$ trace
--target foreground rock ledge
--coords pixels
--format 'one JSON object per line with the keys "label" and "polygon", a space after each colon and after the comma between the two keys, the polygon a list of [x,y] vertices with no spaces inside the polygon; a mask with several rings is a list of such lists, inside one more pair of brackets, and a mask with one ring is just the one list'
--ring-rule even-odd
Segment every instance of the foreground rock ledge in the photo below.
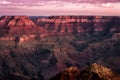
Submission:
{"label": "foreground rock ledge", "polygon": [[99,65],[95,63],[91,65],[90,66],[83,70],[81,70],[76,67],[71,67],[66,69],[58,74],[54,77],[49,80],[120,80],[120,75],[113,72],[112,70],[101,65]]}

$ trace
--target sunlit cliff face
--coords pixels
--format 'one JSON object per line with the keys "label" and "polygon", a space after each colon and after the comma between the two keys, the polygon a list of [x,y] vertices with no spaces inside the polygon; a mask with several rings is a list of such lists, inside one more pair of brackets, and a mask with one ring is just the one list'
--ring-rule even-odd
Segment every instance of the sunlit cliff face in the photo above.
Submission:
{"label": "sunlit cliff face", "polygon": [[0,3],[0,15],[112,15],[119,16],[120,12],[120,1],[118,0],[98,0],[100,1],[96,0],[1,0]]}

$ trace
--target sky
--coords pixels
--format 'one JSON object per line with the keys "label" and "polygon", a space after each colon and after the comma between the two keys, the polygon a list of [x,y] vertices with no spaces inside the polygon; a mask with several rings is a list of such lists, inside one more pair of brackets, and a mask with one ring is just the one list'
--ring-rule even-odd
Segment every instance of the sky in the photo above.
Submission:
{"label": "sky", "polygon": [[21,15],[38,16],[42,16],[59,15],[95,15],[116,16],[120,16],[120,0],[0,0],[0,16],[3,15]]}

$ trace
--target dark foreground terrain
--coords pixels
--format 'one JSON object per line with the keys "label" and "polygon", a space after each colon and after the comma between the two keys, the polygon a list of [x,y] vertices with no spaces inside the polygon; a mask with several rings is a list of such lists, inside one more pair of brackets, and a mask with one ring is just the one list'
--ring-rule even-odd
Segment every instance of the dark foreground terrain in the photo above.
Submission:
{"label": "dark foreground terrain", "polygon": [[[30,16],[32,17],[24,16],[4,16],[0,17],[0,80],[50,80],[48,79],[57,80],[52,77],[69,67],[74,66],[80,69],[80,74],[81,78],[78,78],[78,80],[107,80],[103,79],[97,74],[88,70],[86,70],[90,73],[86,73],[83,69],[93,63],[101,64],[103,66],[107,67],[112,70],[115,74],[119,74],[120,72],[120,21],[120,17],[108,16],[56,16],[44,17],[40,17]],[[96,78],[97,75],[97,79],[93,79],[95,74]],[[59,79],[64,80],[71,80],[69,79],[63,79],[59,78]],[[117,77],[117,79],[111,78],[114,80],[119,80]],[[87,78],[86,76],[90,77],[91,78]],[[86,78],[83,78],[84,75]],[[75,79],[70,79],[73,80],[77,80]],[[103,72],[107,72],[105,71],[103,70]]]}
{"label": "dark foreground terrain", "polygon": [[86,68],[82,70],[81,70],[76,67],[71,67],[66,69],[58,74],[54,77],[49,80],[120,80],[120,75],[119,75],[115,73],[111,70],[103,66],[99,65],[95,63],[91,65],[90,65]]}

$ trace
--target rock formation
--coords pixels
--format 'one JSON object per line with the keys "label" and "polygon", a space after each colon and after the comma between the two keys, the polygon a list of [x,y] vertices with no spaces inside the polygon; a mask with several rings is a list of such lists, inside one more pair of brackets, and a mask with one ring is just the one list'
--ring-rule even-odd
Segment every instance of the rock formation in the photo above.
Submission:
{"label": "rock formation", "polygon": [[38,38],[41,37],[41,32],[44,37],[44,35],[43,34],[47,31],[42,27],[38,26],[27,16],[2,16],[0,20],[0,27],[3,35],[0,35],[2,36],[1,39],[2,40],[12,41],[10,40],[14,41],[16,37],[20,37],[21,42],[22,41],[24,41],[22,40],[27,41],[31,39],[25,39],[27,38],[31,38],[32,35],[32,39],[34,36],[34,40],[37,36]]}
{"label": "rock formation", "polygon": [[37,25],[44,26],[45,29],[51,31],[49,32],[53,32],[68,33],[66,32],[71,33],[81,33],[86,32],[90,33],[99,32],[103,32],[107,31],[111,32],[115,31],[119,31],[119,29],[120,17],[116,17],[112,16],[114,17],[110,16],[112,17],[108,16],[51,16],[47,18],[39,18],[36,20],[34,20]]}
{"label": "rock formation", "polygon": [[120,79],[120,75],[117,74],[112,71],[112,70],[101,65],[99,65],[95,63],[89,66],[85,69],[83,70],[79,70],[79,69],[75,67],[71,67],[66,69],[54,77],[49,80],[119,80]]}

